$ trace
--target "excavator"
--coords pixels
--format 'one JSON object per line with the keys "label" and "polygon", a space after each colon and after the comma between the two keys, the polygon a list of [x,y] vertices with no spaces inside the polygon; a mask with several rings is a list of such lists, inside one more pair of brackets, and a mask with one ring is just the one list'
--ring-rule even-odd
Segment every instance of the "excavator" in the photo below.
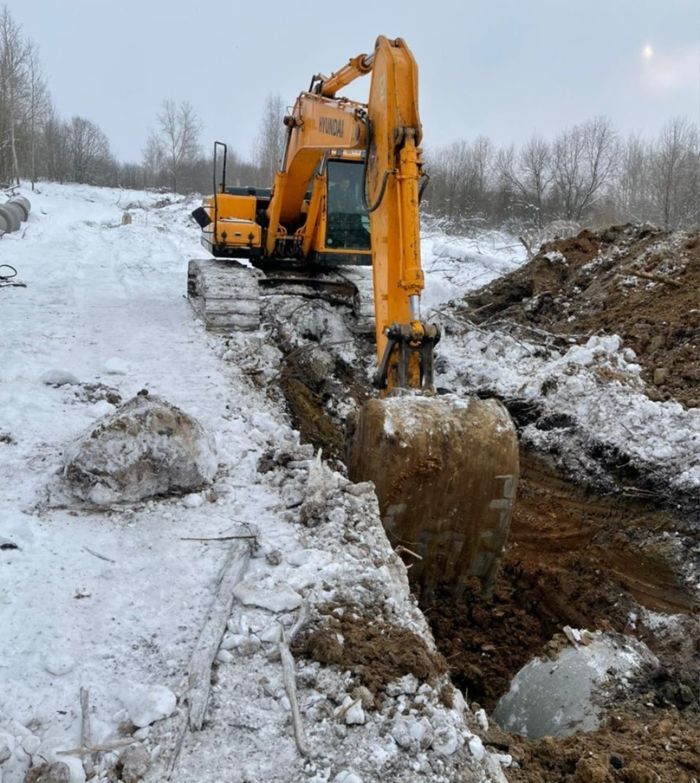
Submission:
{"label": "excavator", "polygon": [[[426,182],[420,148],[422,129],[418,109],[418,71],[414,57],[403,40],[379,36],[372,54],[360,54],[329,76],[315,75],[285,119],[286,149],[271,189],[226,186],[226,145],[215,144],[215,173],[217,145],[223,146],[222,182],[193,214],[202,230],[202,243],[214,258],[189,262],[188,297],[209,328],[219,330],[258,328],[260,297],[268,286],[307,286],[354,300],[362,293],[349,276],[336,272],[371,266],[372,310],[377,362],[374,385],[379,393],[361,406],[348,447],[348,472],[353,481],[374,481],[382,520],[390,541],[406,561],[411,585],[424,601],[442,590],[459,599],[477,582],[484,595],[491,593],[508,534],[519,470],[517,437],[513,423],[501,402],[436,393],[434,382],[434,353],[441,334],[439,326],[422,319],[421,305],[424,277],[421,264],[419,202]],[[337,95],[342,89],[364,74],[371,80],[366,104]]]}

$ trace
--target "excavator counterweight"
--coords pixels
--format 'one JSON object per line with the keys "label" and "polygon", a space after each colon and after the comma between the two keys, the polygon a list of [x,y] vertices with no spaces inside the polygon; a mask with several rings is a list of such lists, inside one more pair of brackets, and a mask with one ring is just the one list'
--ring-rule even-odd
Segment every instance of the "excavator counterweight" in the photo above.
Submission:
{"label": "excavator counterweight", "polygon": [[[371,265],[373,323],[377,357],[376,385],[379,396],[362,406],[349,445],[349,474],[355,480],[374,481],[383,521],[389,538],[410,560],[409,576],[416,589],[426,596],[440,587],[461,596],[472,577],[480,579],[485,594],[491,590],[508,533],[518,474],[518,446],[514,426],[504,407],[496,401],[435,394],[433,354],[440,337],[440,327],[422,320],[420,305],[424,282],[420,253],[420,195],[425,183],[420,146],[422,131],[418,109],[418,68],[404,40],[378,37],[373,54],[360,54],[329,77],[316,75],[284,121],[287,131],[285,152],[271,190],[227,187],[225,182],[193,215],[203,229],[202,242],[217,260],[190,263],[188,294],[210,329],[253,328],[260,312],[258,289],[280,281],[338,291],[353,277],[346,270]],[[370,78],[369,100],[362,104],[337,95],[349,82],[366,75]],[[347,291],[356,303],[361,285]],[[254,269],[226,259],[248,259]],[[333,275],[341,266],[345,272],[338,281]]]}

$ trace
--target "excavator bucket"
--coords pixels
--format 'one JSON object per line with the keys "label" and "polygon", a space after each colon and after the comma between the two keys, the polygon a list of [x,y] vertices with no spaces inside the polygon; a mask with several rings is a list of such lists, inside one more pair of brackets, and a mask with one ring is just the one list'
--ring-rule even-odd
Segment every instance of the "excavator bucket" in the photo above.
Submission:
{"label": "excavator bucket", "polygon": [[514,426],[504,406],[495,400],[409,394],[369,400],[360,411],[350,447],[350,478],[355,481],[371,480],[375,484],[384,526],[392,545],[404,554],[412,586],[422,599],[428,599],[437,589],[445,589],[456,597],[461,597],[474,576],[480,580],[482,593],[490,596],[508,534],[519,469],[518,445]]}

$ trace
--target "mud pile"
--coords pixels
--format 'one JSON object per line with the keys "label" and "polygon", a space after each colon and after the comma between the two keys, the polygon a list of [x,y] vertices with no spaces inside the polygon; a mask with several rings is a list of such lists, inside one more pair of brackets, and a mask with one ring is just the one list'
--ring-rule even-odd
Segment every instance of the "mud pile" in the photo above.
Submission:
{"label": "mud pile", "polygon": [[533,260],[516,271],[467,296],[459,309],[477,324],[511,321],[581,340],[595,334],[618,334],[635,353],[642,367],[648,395],[653,400],[676,399],[688,407],[700,406],[700,242],[700,232],[667,232],[648,226],[623,225],[596,232],[584,230],[574,237],[545,243]]}

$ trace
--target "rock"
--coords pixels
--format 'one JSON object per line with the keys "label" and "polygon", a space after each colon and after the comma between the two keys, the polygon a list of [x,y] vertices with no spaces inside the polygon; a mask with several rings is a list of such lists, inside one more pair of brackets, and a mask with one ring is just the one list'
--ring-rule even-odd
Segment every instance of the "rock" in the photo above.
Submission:
{"label": "rock", "polygon": [[300,594],[285,583],[281,583],[269,588],[260,587],[255,582],[243,580],[234,588],[234,596],[245,605],[251,605],[260,607],[276,613],[294,610],[300,606],[302,600]]}
{"label": "rock", "polygon": [[216,660],[221,663],[228,663],[232,662],[234,657],[231,652],[225,649],[220,649],[216,656]]}
{"label": "rock", "polygon": [[74,658],[66,654],[54,653],[44,657],[43,661],[43,665],[46,671],[55,676],[62,676],[70,672],[75,668],[76,662]]}
{"label": "rock", "polygon": [[137,684],[131,684],[125,688],[121,700],[127,710],[129,718],[136,727],[142,728],[156,721],[170,716],[175,710],[177,701],[174,693],[166,687],[159,685],[146,686]]}
{"label": "rock", "polygon": [[375,705],[375,699],[373,694],[367,687],[360,685],[354,689],[352,695],[354,699],[360,699],[362,706],[365,710],[372,709]]}
{"label": "rock", "polygon": [[398,696],[402,694],[413,695],[417,692],[419,683],[416,677],[412,674],[408,674],[387,684],[386,691],[389,696]]}
{"label": "rock", "polygon": [[482,740],[478,737],[473,735],[468,741],[468,746],[471,754],[478,762],[484,758],[486,752]]}
{"label": "rock", "polygon": [[435,730],[432,746],[433,750],[440,755],[445,756],[449,756],[455,753],[459,747],[460,743],[458,734],[455,727],[446,723],[443,725],[437,726]]}
{"label": "rock", "polygon": [[363,779],[356,773],[351,769],[343,770],[336,775],[333,779],[333,783],[363,783]]}
{"label": "rock", "polygon": [[350,704],[345,713],[344,718],[346,725],[362,725],[365,723],[366,719],[361,699],[353,700],[348,696],[346,702]]}
{"label": "rock", "polygon": [[44,763],[38,767],[34,767],[28,770],[23,783],[71,783],[71,776],[69,766],[62,762],[54,762],[50,764]]}
{"label": "rock", "polygon": [[399,716],[394,721],[391,730],[391,734],[396,743],[402,748],[417,751],[421,749],[425,749],[431,745],[433,740],[434,734],[430,721],[426,717],[415,719]]}
{"label": "rock", "polygon": [[40,379],[43,384],[52,386],[75,385],[79,384],[79,380],[74,374],[64,370],[56,369],[52,369],[43,374]]}
{"label": "rock", "polygon": [[665,384],[668,378],[668,369],[663,367],[658,367],[654,370],[653,377],[653,383],[658,386]]}
{"label": "rock", "polygon": [[197,508],[202,506],[204,501],[201,493],[191,493],[185,496],[184,496],[182,501],[185,506],[189,508]]}
{"label": "rock", "polygon": [[156,495],[187,492],[198,489],[212,480],[217,468],[217,461],[212,442],[198,422],[168,402],[151,395],[137,395],[114,412],[100,420],[67,450],[64,465],[64,475],[72,491],[77,497],[98,505],[136,501]]}
{"label": "rock", "polygon": [[486,712],[482,707],[475,712],[474,716],[476,721],[479,726],[484,732],[488,732],[489,728],[489,724],[488,719]]}
{"label": "rock", "polygon": [[144,745],[140,743],[136,743],[126,747],[122,752],[120,756],[120,762],[122,766],[121,776],[123,783],[138,783],[145,775],[148,770],[150,762],[150,756]]}

